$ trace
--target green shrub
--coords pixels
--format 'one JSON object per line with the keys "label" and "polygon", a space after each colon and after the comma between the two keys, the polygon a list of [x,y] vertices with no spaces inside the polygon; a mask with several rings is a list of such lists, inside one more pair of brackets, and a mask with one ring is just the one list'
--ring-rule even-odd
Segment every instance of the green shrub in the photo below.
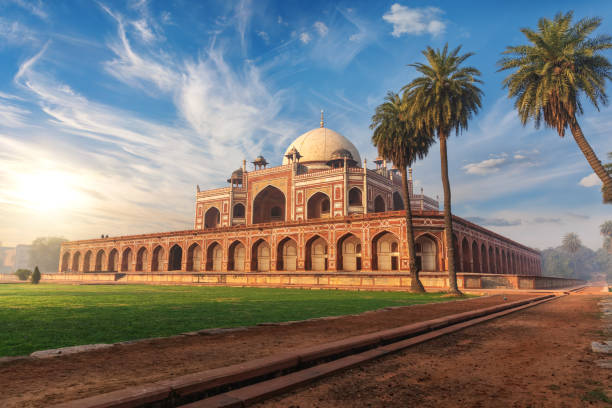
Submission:
{"label": "green shrub", "polygon": [[36,266],[34,271],[32,275],[31,276],[31,283],[34,284],[38,284],[41,279],[41,274],[39,270],[38,266]]}
{"label": "green shrub", "polygon": [[32,272],[31,270],[27,269],[18,269],[15,273],[16,276],[21,280],[26,281],[31,276]]}

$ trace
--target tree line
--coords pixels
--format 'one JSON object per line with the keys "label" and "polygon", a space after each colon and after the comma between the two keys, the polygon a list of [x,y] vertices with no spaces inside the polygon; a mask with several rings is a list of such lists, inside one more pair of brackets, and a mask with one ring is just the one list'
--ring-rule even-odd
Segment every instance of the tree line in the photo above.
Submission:
{"label": "tree line", "polygon": [[[541,18],[535,30],[525,28],[521,29],[529,44],[507,47],[498,63],[499,70],[512,72],[502,81],[502,87],[506,89],[524,126],[532,121],[537,129],[543,122],[546,127],[555,129],[561,138],[569,130],[593,171],[602,181],[603,203],[612,203],[612,179],[609,172],[598,158],[584,135],[577,119],[583,112],[583,100],[589,101],[597,110],[608,103],[605,85],[612,77],[612,66],[602,52],[612,48],[612,36],[591,34],[601,25],[601,18],[584,18],[572,24],[573,12],[557,14],[553,19]],[[453,134],[457,135],[468,129],[469,120],[481,109],[483,92],[479,87],[481,73],[477,68],[463,65],[465,61],[475,53],[461,53],[461,45],[450,51],[447,43],[442,49],[434,49],[428,46],[422,53],[427,62],[408,64],[418,72],[418,76],[401,89],[402,95],[389,91],[383,104],[376,108],[370,127],[373,131],[372,141],[383,158],[391,161],[401,171],[404,201],[407,205],[406,218],[409,256],[413,291],[424,291],[417,268],[411,208],[407,185],[406,167],[426,156],[435,140],[439,141],[441,174],[444,196],[445,243],[450,292],[456,295],[461,295],[457,285],[453,236],[450,183],[448,173],[447,140]]]}

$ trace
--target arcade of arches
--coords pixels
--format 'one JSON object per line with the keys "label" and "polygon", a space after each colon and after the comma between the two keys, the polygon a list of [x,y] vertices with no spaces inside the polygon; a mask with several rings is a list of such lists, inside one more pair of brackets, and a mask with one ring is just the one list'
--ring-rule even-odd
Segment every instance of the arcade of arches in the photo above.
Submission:
{"label": "arcade of arches", "polygon": [[[307,234],[298,226],[285,228],[284,235],[276,230],[244,229],[241,236],[233,238],[214,238],[215,234],[197,239],[162,243],[155,243],[156,238],[149,238],[150,243],[123,245],[118,241],[114,247],[96,247],[94,242],[74,248],[64,247],[60,263],[61,271],[82,272],[113,272],[148,273],[173,271],[180,272],[219,272],[320,271],[343,272],[377,271],[384,272],[408,272],[409,261],[406,247],[400,237],[404,236],[404,218],[399,216],[370,215],[371,222],[379,227],[336,233],[325,227],[325,222],[321,220],[321,231]],[[465,234],[457,234],[454,239],[457,272],[495,274],[540,275],[539,254],[535,251],[507,242],[478,238]],[[416,262],[422,272],[437,272],[445,270],[444,242],[441,228],[418,233],[415,240]],[[319,215],[327,196],[311,196],[313,214]],[[264,203],[263,207],[270,209],[274,206]],[[250,237],[256,231],[261,237]],[[352,224],[339,224],[346,228]],[[373,235],[366,235],[364,231],[370,231]]]}

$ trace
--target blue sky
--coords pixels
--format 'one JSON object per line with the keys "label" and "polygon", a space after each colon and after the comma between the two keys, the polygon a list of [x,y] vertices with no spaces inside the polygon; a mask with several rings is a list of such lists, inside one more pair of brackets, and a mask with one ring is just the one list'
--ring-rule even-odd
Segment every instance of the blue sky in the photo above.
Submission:
{"label": "blue sky", "polygon": [[[521,126],[501,84],[504,74],[496,72],[496,63],[505,46],[525,43],[520,27],[535,27],[538,18],[574,8],[576,17],[597,16],[604,18],[599,33],[612,33],[612,3],[599,1],[481,2],[427,1],[377,2],[281,1],[54,1],[0,0],[0,240],[5,246],[28,242],[38,236],[59,235],[72,239],[192,228],[195,184],[204,188],[221,187],[232,170],[261,153],[274,165],[280,164],[283,152],[294,138],[318,125],[320,109],[325,109],[327,126],[349,137],[369,161],[375,157],[369,126],[372,113],[390,89],[397,92],[416,75],[407,64],[422,60],[421,49],[449,44],[477,54],[467,61],[482,71],[484,97],[482,111],[471,121],[469,130],[449,142],[449,160],[455,213],[538,249],[557,245],[565,232],[577,232],[592,249],[602,245],[597,226],[612,216],[612,207],[601,204],[601,196],[590,169],[571,137],[561,139],[553,130]],[[612,148],[612,110],[604,107],[600,113],[589,107],[579,121],[601,160]],[[418,189],[431,196],[442,195],[439,173],[439,152],[436,144],[427,158],[413,167]]]}

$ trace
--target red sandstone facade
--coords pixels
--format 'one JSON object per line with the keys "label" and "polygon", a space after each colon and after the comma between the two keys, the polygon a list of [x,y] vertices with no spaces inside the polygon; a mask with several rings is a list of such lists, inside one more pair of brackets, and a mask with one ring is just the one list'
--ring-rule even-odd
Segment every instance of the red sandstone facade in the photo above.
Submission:
{"label": "red sandstone facade", "polygon": [[[260,156],[253,163],[255,170],[247,172],[246,163],[231,174],[228,187],[197,192],[194,226],[193,230],[67,242],[62,246],[59,272],[135,272],[142,273],[193,272],[252,273],[281,271],[292,272],[308,271],[349,272],[409,272],[404,205],[401,194],[401,182],[397,170],[387,168],[387,163],[375,159],[376,169],[368,169],[351,142],[342,136],[324,127],[322,122],[320,127],[301,136],[288,148],[282,165],[268,169],[266,160]],[[495,274],[540,275],[540,254],[534,250],[456,216],[454,220],[456,264],[456,271]],[[417,262],[425,272],[447,271],[447,263],[442,213],[438,209],[438,202],[422,193],[418,196],[412,192],[412,175],[410,171],[409,190],[417,244]]]}

